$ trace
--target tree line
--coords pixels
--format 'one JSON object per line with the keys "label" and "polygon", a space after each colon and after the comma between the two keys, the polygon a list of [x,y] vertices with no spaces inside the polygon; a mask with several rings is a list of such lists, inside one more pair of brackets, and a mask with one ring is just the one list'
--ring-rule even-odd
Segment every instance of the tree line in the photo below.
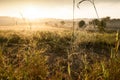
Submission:
{"label": "tree line", "polygon": [[[106,26],[107,21],[110,21],[111,20],[110,17],[107,17],[99,19],[94,19],[91,21],[89,21],[89,25],[95,26],[94,27],[95,29],[95,27],[99,29],[99,31],[104,31]],[[86,23],[84,20],[82,20],[78,22],[79,29],[80,28],[86,27],[87,24]]]}

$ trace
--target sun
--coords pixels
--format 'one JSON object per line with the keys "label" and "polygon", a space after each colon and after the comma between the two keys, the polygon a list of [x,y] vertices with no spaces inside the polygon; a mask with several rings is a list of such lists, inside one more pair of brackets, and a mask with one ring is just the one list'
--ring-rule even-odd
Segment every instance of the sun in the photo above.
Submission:
{"label": "sun", "polygon": [[24,18],[32,20],[40,17],[41,14],[39,12],[39,8],[32,6],[28,6],[24,8],[21,13],[22,13],[22,14]]}
{"label": "sun", "polygon": [[29,19],[30,20],[34,20],[40,18],[55,18],[66,19],[71,18],[71,14],[72,12],[67,9],[69,8],[53,8],[55,9],[46,7],[35,5],[25,5],[27,6],[23,6],[22,9],[19,10],[21,10],[19,14],[20,14],[19,17],[22,18]]}

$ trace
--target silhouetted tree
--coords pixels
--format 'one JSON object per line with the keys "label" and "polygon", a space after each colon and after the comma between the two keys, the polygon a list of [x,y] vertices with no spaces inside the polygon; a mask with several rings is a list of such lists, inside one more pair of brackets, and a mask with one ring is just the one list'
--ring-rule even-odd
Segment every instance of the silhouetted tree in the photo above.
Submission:
{"label": "silhouetted tree", "polygon": [[99,25],[98,26],[98,27],[100,31],[104,31],[106,26],[107,19],[105,18],[101,20]]}
{"label": "silhouetted tree", "polygon": [[102,18],[102,20],[107,21],[111,20],[110,19],[110,17],[108,16],[104,18]]}
{"label": "silhouetted tree", "polygon": [[110,21],[110,17],[107,17],[103,18],[101,20],[97,19],[95,19],[89,22],[90,25],[97,26],[100,31],[104,31],[106,26],[107,21]]}
{"label": "silhouetted tree", "polygon": [[88,23],[91,24],[95,26],[99,26],[100,24],[100,23],[99,19],[94,19]]}
{"label": "silhouetted tree", "polygon": [[59,22],[63,25],[65,24],[65,21],[63,21]]}
{"label": "silhouetted tree", "polygon": [[81,20],[81,22],[80,20],[78,24],[80,28],[84,27],[86,25],[85,21]]}

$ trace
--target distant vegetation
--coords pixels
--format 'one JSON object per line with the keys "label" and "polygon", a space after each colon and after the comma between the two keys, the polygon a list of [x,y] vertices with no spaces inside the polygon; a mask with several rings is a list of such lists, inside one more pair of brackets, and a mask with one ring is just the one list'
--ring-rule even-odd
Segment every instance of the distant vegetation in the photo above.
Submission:
{"label": "distant vegetation", "polygon": [[94,19],[88,23],[91,25],[91,23],[94,27],[98,27],[99,31],[105,31],[106,25],[109,20],[110,22],[110,17],[105,17],[107,18],[101,18],[101,20],[99,19]]}
{"label": "distant vegetation", "polygon": [[85,27],[86,24],[85,21],[81,20],[78,24],[80,28]]}
{"label": "distant vegetation", "polygon": [[[72,26],[72,20],[68,20],[56,19],[48,19],[50,18],[42,19],[38,19],[34,21],[25,20],[16,18],[8,17],[0,17],[0,27],[1,25],[0,29],[6,28],[7,29],[7,27],[11,26],[11,28],[8,28],[8,30],[12,29],[12,26],[14,26],[14,29],[13,27],[14,30],[16,25],[16,28],[21,28],[22,30],[22,27],[25,31],[26,28],[21,26],[28,26],[30,30],[30,25],[32,30],[34,27],[32,29],[32,26],[37,26],[36,28],[40,26],[56,27],[61,28],[71,28]],[[92,19],[75,19],[75,27],[80,28],[78,29],[83,29],[83,27],[86,31],[85,27],[86,28],[90,28],[89,29],[86,30],[93,30],[93,31],[96,30],[103,31],[111,29],[112,30],[116,30],[120,28],[120,19],[110,19],[110,17],[104,17],[106,18]],[[95,27],[93,28],[90,27]]]}

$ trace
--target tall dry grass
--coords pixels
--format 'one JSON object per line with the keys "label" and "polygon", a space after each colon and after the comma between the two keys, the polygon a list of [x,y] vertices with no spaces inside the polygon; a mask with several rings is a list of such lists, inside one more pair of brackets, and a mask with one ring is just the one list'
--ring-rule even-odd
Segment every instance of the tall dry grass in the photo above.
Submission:
{"label": "tall dry grass", "polygon": [[[71,39],[72,33],[68,31],[58,32],[43,32],[35,31],[31,32],[23,31],[25,32],[17,31],[1,31],[0,34],[0,79],[5,80],[31,80],[35,79],[44,80],[71,80],[69,79],[76,80],[119,80],[120,71],[119,44],[119,32],[115,33],[94,33],[81,31],[77,31],[75,36],[74,45],[75,45],[73,54],[68,55],[69,51],[71,51]],[[115,57],[112,56],[115,55]]]}

